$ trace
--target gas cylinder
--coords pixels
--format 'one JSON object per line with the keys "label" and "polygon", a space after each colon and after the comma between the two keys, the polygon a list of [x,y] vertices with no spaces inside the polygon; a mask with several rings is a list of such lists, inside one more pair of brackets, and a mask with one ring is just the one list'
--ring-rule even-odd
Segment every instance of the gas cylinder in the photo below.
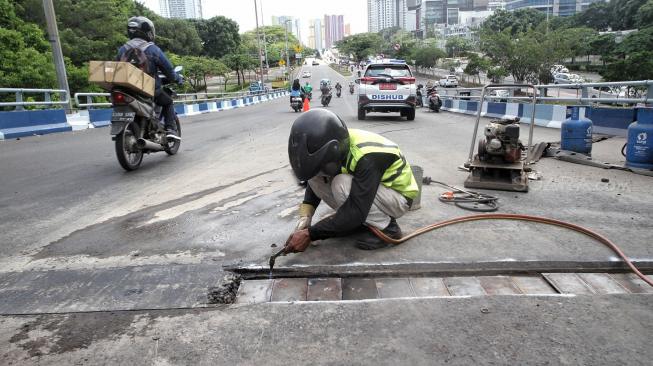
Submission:
{"label": "gas cylinder", "polygon": [[636,121],[631,123],[628,128],[628,135],[626,151],[626,166],[634,168],[647,169],[653,170],[653,108],[637,108]]}
{"label": "gas cylinder", "polygon": [[592,145],[592,130],[593,124],[590,119],[580,116],[580,108],[585,108],[587,107],[573,106],[567,110],[567,118],[561,125],[561,149],[591,155]]}

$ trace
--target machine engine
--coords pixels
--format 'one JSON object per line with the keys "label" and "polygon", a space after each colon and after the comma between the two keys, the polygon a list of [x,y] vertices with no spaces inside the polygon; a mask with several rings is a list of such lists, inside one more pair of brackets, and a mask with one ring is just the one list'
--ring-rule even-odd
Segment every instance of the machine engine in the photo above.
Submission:
{"label": "machine engine", "polygon": [[484,131],[485,139],[480,139],[478,147],[478,157],[480,161],[499,163],[511,163],[518,162],[521,158],[521,153],[524,149],[524,147],[519,139],[519,118],[509,119],[493,120],[485,127]]}

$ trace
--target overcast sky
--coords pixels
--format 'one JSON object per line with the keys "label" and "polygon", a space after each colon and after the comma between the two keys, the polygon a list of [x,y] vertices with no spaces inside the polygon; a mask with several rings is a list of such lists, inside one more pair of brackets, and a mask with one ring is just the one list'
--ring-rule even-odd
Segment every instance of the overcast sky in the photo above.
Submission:
{"label": "overcast sky", "polygon": [[[303,42],[308,43],[308,23],[310,19],[318,18],[323,19],[324,14],[335,15],[344,15],[345,24],[350,23],[352,34],[367,31],[367,0],[257,0],[259,7],[262,7],[264,25],[271,25],[271,16],[292,16],[301,19],[301,30]],[[255,28],[255,21],[254,0],[202,0],[204,18],[220,15],[233,19],[239,24],[241,33]],[[159,11],[159,0],[145,0],[145,4],[153,10]],[[261,15],[259,11],[259,25],[261,22]]]}

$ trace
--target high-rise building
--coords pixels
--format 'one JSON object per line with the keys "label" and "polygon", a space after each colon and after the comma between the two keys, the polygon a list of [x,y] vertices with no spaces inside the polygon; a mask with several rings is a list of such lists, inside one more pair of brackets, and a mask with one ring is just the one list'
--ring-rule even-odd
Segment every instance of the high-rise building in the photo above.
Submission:
{"label": "high-rise building", "polygon": [[324,44],[325,48],[330,48],[338,41],[344,38],[344,15],[324,15],[324,38],[325,42]]}
{"label": "high-rise building", "polygon": [[344,36],[346,37],[351,35],[351,25],[350,23],[346,23],[344,27]]}
{"label": "high-rise building", "polygon": [[384,29],[392,27],[398,27],[410,31],[414,31],[419,23],[419,19],[417,15],[420,12],[421,0],[367,0],[368,9],[368,32],[377,32]]}
{"label": "high-rise building", "polygon": [[547,12],[553,16],[570,16],[583,11],[592,3],[606,0],[545,0],[547,1],[539,0],[512,0],[506,1],[505,9],[511,11],[523,8],[532,8],[546,13]]}
{"label": "high-rise building", "polygon": [[323,27],[321,19],[314,19],[309,21],[309,34],[308,38],[309,42],[309,47],[320,51],[324,49],[323,36]]}
{"label": "high-rise building", "polygon": [[292,34],[301,42],[301,33],[300,20],[290,16],[271,16],[272,25],[277,25],[285,27],[288,31],[288,32]]}
{"label": "high-rise building", "polygon": [[201,0],[159,0],[160,10],[160,14],[164,17],[170,18],[201,19],[202,17],[202,4]]}

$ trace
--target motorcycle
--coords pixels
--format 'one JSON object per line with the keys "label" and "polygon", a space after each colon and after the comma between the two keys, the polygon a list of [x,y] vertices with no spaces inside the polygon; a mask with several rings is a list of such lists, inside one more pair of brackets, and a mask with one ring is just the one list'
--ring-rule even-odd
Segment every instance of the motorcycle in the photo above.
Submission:
{"label": "motorcycle", "polygon": [[353,84],[349,86],[349,90],[350,94],[352,94],[353,96],[354,92],[354,86]]}
{"label": "motorcycle", "polygon": [[307,91],[306,96],[310,102],[312,99],[312,91],[309,92],[308,93]]}
{"label": "motorcycle", "polygon": [[336,88],[336,94],[337,98],[340,98],[341,96],[341,88]]}
{"label": "motorcycle", "polygon": [[302,98],[298,96],[292,96],[291,99],[290,105],[294,112],[298,112],[302,110],[303,106]]}
{"label": "motorcycle", "polygon": [[428,95],[429,105],[429,109],[437,113],[439,113],[440,109],[442,105],[442,101],[435,87],[433,87],[427,91]]}
{"label": "motorcycle", "polygon": [[417,86],[416,93],[416,107],[423,107],[423,95],[422,90],[424,86],[422,84],[418,84]]}
{"label": "motorcycle", "polygon": [[[110,133],[114,142],[117,159],[121,166],[129,172],[139,168],[143,158],[143,154],[165,151],[168,155],[174,155],[178,152],[181,141],[177,139],[170,139],[166,137],[165,122],[162,112],[162,107],[156,104],[153,97],[149,97],[129,89],[115,86],[111,91],[111,102],[113,110],[111,118],[111,129]],[[163,90],[174,99],[176,92],[169,86],[175,81],[167,79],[164,75],[158,75],[163,86]],[[178,136],[181,137],[181,126],[176,113],[174,117]],[[184,68],[177,66],[175,72],[179,72]]]}
{"label": "motorcycle", "polygon": [[324,91],[322,92],[321,99],[321,104],[325,107],[327,107],[328,106],[330,102],[332,97],[332,93],[330,89],[329,91],[325,93]]}

